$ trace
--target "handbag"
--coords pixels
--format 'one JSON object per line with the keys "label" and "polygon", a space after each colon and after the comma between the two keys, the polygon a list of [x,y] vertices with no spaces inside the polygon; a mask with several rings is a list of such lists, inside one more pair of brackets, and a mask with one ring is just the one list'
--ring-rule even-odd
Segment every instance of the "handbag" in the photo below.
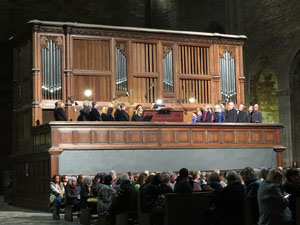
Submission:
{"label": "handbag", "polygon": [[50,194],[50,199],[49,197],[50,203],[53,203],[56,198],[56,195],[54,194]]}

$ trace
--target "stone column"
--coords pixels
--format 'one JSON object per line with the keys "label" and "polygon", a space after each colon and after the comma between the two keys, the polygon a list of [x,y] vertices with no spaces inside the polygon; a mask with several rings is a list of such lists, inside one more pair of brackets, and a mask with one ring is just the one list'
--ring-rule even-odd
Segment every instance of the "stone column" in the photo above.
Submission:
{"label": "stone column", "polygon": [[278,98],[279,116],[279,121],[284,127],[281,131],[281,136],[280,134],[281,140],[281,144],[285,146],[286,146],[286,151],[284,151],[283,156],[283,166],[285,167],[290,166],[292,165],[293,157],[292,135],[292,130],[291,109],[291,94],[290,90],[279,90],[277,93]]}

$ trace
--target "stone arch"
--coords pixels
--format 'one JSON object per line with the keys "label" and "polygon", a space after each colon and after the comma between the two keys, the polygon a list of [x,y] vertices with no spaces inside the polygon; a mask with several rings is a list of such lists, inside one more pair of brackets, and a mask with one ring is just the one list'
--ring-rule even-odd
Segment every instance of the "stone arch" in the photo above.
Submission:
{"label": "stone arch", "polygon": [[249,86],[250,91],[249,92],[250,96],[248,96],[248,102],[250,105],[259,104],[260,106],[260,110],[263,114],[263,122],[268,123],[279,123],[279,117],[278,98],[277,94],[278,90],[278,84],[276,72],[270,63],[267,57],[263,57],[260,61],[257,71],[250,77]]}
{"label": "stone arch", "polygon": [[300,49],[295,56],[292,62],[291,70],[290,83],[291,105],[291,118],[292,124],[291,122],[292,134],[293,159],[298,162],[296,163],[300,166],[300,140],[299,136],[300,132],[300,115],[299,117],[300,109]]}

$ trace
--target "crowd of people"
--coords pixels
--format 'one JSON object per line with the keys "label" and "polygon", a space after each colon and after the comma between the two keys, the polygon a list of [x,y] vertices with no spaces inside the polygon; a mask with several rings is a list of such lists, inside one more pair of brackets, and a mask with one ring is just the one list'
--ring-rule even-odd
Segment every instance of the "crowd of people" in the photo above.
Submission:
{"label": "crowd of people", "polygon": [[[205,104],[200,108],[193,112],[193,116],[192,123],[201,122],[213,122],[220,123],[224,122],[233,123],[262,123],[262,114],[259,110],[258,104],[252,105],[248,107],[248,112],[245,111],[245,106],[241,103],[237,109],[234,108],[234,102],[230,102],[226,104],[215,105],[213,110],[208,106],[210,105]],[[80,111],[80,114],[77,119],[79,121],[130,121],[130,117],[126,110],[126,104],[118,104],[116,107],[115,112],[113,107],[102,107],[102,113],[100,113],[98,109],[98,105],[96,101],[92,101],[91,105],[89,101],[83,101],[83,107]],[[62,101],[55,102],[54,115],[56,121],[67,121],[66,115],[63,109],[64,105]],[[138,104],[135,108],[134,112],[131,118],[131,121],[144,121],[144,116],[143,114],[144,110],[141,104]]]}
{"label": "crowd of people", "polygon": [[145,171],[139,174],[134,174],[130,172],[117,175],[115,171],[111,171],[108,173],[98,173],[93,177],[80,175],[77,177],[71,177],[54,175],[50,184],[50,205],[54,207],[58,219],[62,203],[73,205],[75,210],[79,210],[88,207],[92,210],[100,215],[105,215],[109,217],[110,224],[115,224],[117,214],[132,211],[137,209],[137,196],[140,196],[141,205],[142,211],[146,212],[151,214],[151,223],[156,225],[163,224],[164,220],[164,200],[167,193],[175,193],[210,192],[215,194],[214,207],[210,209],[209,213],[204,224],[211,225],[240,225],[244,224],[244,217],[245,213],[244,202],[247,197],[250,201],[250,206],[252,213],[252,223],[262,225],[282,225],[287,221],[292,221],[295,225],[296,209],[296,198],[300,198],[300,186],[299,169],[295,168],[291,168],[284,171],[280,168],[273,168],[269,169],[265,168],[257,169],[247,167],[239,171],[227,171],[221,174],[219,170],[211,172],[189,171],[185,168],[180,169],[178,173],[170,171],[166,172],[153,172]]}
{"label": "crowd of people", "polygon": [[197,111],[193,112],[193,117],[192,121],[193,123],[200,122],[213,122],[220,123],[224,122],[233,123],[262,123],[262,114],[259,110],[259,108],[258,104],[252,105],[248,107],[248,112],[245,111],[245,106],[242,104],[239,105],[238,109],[234,109],[234,103],[230,101],[227,105],[223,104],[217,105],[214,106],[214,109],[210,109],[208,104],[204,104],[203,108],[199,108]]}
{"label": "crowd of people", "polygon": [[[100,113],[97,107],[98,107],[98,102],[94,101],[90,103],[89,101],[84,101],[83,103],[83,107],[80,111],[80,113],[77,119],[77,121],[129,121],[130,119],[129,115],[126,110],[126,105],[124,104],[118,104],[116,107],[115,112],[113,107],[104,107],[102,108],[102,112]],[[67,118],[65,113],[63,109],[64,105],[62,101],[59,101],[55,103],[54,113],[54,117],[56,121],[67,121]],[[131,118],[132,121],[143,121],[143,108],[141,104],[137,105],[133,115]]]}

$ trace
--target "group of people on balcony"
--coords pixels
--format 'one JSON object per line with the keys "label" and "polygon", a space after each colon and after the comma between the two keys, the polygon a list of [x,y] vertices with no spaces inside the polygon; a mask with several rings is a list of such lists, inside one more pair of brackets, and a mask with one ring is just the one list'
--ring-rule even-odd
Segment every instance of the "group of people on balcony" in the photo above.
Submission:
{"label": "group of people on balcony", "polygon": [[[245,106],[242,104],[239,105],[238,109],[234,108],[234,102],[229,102],[226,106],[223,104],[217,105],[212,109],[206,104],[203,105],[203,108],[198,108],[198,110],[193,112],[193,116],[192,123],[201,122],[213,122],[220,123],[224,122],[233,123],[262,123],[262,114],[259,110],[258,104],[252,105],[248,107],[248,112],[244,111]],[[80,110],[80,114],[77,119],[79,121],[130,121],[130,117],[126,110],[126,104],[118,104],[113,115],[114,107],[103,107],[101,115],[98,109],[98,105],[96,101],[93,101],[91,105],[89,101],[83,101],[83,108]],[[67,121],[66,115],[63,109],[64,105],[62,101],[55,102],[54,115],[56,121]],[[131,118],[131,121],[144,121],[143,110],[142,104],[138,104],[135,108],[134,112]]]}
{"label": "group of people on balcony", "polygon": [[[103,107],[101,115],[97,108],[98,106],[97,102],[96,101],[92,101],[91,106],[89,101],[84,101],[83,103],[83,107],[80,111],[80,113],[77,119],[79,121],[129,121],[130,119],[129,115],[126,110],[126,105],[124,104],[118,104],[114,113],[113,115],[114,108],[112,107]],[[67,118],[65,113],[63,109],[64,105],[62,101],[55,102],[54,115],[56,121],[67,121]],[[132,117],[131,118],[132,121],[143,121],[144,117],[143,116],[143,108],[141,104],[137,105]]]}
{"label": "group of people on balcony", "polygon": [[279,168],[270,168],[254,169],[247,167],[240,171],[226,171],[222,173],[218,170],[211,172],[189,171],[185,168],[180,169],[178,173],[169,171],[167,172],[154,172],[144,171],[143,173],[134,175],[130,172],[122,174],[118,177],[115,171],[111,171],[107,174],[103,173],[99,173],[92,177],[80,175],[76,178],[56,175],[52,179],[50,186],[50,201],[56,210],[57,218],[59,218],[59,211],[62,203],[73,205],[75,210],[89,207],[93,211],[102,216],[106,216],[110,218],[110,224],[114,224],[116,215],[122,213],[132,211],[137,209],[137,199],[139,194],[142,212],[151,213],[151,218],[152,224],[158,225],[163,223],[165,205],[164,200],[167,193],[190,193],[200,191],[215,193],[214,208],[207,211],[208,214],[204,218],[208,224],[221,225],[240,225],[244,224],[245,214],[244,201],[248,198],[250,209],[252,213],[252,223],[262,225],[283,225],[285,220],[292,220],[295,225],[296,213],[296,198],[300,198],[300,185],[299,170],[295,168],[291,168],[284,171]]}
{"label": "group of people on balcony", "polygon": [[259,108],[258,104],[252,105],[248,107],[248,112],[247,112],[243,109],[246,107],[242,104],[239,105],[238,109],[234,109],[234,104],[233,102],[229,102],[226,108],[224,104],[216,105],[214,106],[214,110],[210,109],[208,105],[206,104],[202,107],[204,108],[199,108],[197,111],[193,112],[193,117],[192,121],[193,123],[200,122],[212,122],[221,123],[225,122],[232,123],[262,123],[262,114],[259,110]]}

